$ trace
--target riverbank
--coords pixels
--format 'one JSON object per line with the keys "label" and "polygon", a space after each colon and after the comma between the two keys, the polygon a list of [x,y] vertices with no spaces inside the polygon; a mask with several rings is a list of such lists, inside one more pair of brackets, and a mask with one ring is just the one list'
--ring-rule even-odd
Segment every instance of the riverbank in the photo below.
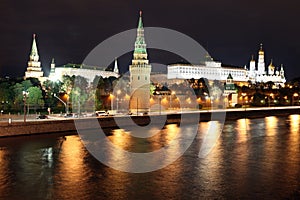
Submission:
{"label": "riverbank", "polygon": [[[41,120],[22,122],[23,121],[1,122],[0,125],[0,137],[5,137],[25,135],[42,134],[50,133],[69,132],[76,131],[74,120],[76,120],[77,129],[79,127],[83,129],[98,129],[100,124],[101,128],[118,128],[118,126],[124,127],[129,125],[132,120],[139,125],[144,126],[150,123],[150,116],[154,123],[161,123],[164,119],[165,124],[176,123],[181,123],[183,117],[185,123],[198,123],[194,120],[204,121],[217,120],[223,120],[224,112],[226,115],[226,120],[233,120],[241,118],[259,118],[269,116],[281,116],[293,114],[300,114],[300,106],[296,107],[279,107],[257,108],[246,108],[236,109],[196,111],[191,111],[175,113],[162,113],[162,115],[140,116],[112,116],[96,118],[64,119],[66,118],[58,119]],[[100,123],[95,123],[95,119]],[[115,119],[117,119],[118,124],[117,124]]]}

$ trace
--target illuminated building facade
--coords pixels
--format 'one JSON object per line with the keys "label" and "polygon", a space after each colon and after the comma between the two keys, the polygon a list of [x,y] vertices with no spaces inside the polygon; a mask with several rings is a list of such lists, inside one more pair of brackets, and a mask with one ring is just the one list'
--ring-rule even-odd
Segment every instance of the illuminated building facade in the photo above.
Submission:
{"label": "illuminated building facade", "polygon": [[234,67],[230,66],[222,66],[221,62],[214,61],[211,57],[207,56],[206,61],[203,63],[198,65],[184,64],[176,64],[168,65],[167,67],[168,71],[167,75],[168,79],[196,79],[205,78],[209,80],[219,80],[225,82],[230,73],[233,76],[235,81],[245,81],[245,79],[247,75],[247,70],[243,68]]}
{"label": "illuminated building facade", "polygon": [[249,69],[245,66],[244,68],[240,67],[228,66],[224,65],[220,62],[215,61],[208,56],[205,62],[201,64],[197,65],[189,64],[173,64],[167,66],[168,71],[167,75],[168,79],[176,79],[180,80],[189,79],[196,79],[205,78],[209,80],[218,80],[226,83],[226,80],[229,75],[230,74],[235,82],[246,82],[250,81],[253,83],[257,83],[261,82],[265,83],[270,81],[274,83],[276,88],[280,85],[283,86],[286,81],[283,66],[280,67],[280,69],[275,67],[272,62],[268,67],[269,68],[265,69],[264,52],[261,44],[261,47],[258,53],[258,60],[257,67],[254,58],[251,59]]}
{"label": "illuminated building facade", "polygon": [[116,59],[113,71],[108,71],[97,69],[97,67],[94,67],[82,64],[73,64],[69,63],[62,66],[56,67],[54,61],[55,60],[52,60],[50,73],[49,78],[51,81],[62,80],[63,75],[74,76],[80,76],[86,78],[89,83],[93,81],[96,76],[100,76],[104,78],[113,77],[119,78],[118,68],[117,61]]}

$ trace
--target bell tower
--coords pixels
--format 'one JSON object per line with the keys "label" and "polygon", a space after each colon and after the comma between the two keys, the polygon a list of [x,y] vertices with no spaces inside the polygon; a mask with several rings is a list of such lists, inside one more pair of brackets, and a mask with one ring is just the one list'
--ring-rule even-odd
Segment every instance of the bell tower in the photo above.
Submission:
{"label": "bell tower", "polygon": [[258,75],[261,75],[266,74],[265,66],[264,57],[264,53],[262,45],[263,46],[261,43],[258,57]]}

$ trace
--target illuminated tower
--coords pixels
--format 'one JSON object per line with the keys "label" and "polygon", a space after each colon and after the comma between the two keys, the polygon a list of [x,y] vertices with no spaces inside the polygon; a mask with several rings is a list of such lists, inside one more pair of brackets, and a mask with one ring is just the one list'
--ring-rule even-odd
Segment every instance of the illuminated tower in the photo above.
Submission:
{"label": "illuminated tower", "polygon": [[117,74],[119,74],[118,63],[117,64],[117,60],[115,57],[114,67],[113,71]]}
{"label": "illuminated tower", "polygon": [[275,73],[275,65],[274,67],[273,63],[271,59],[270,65],[268,67],[268,75],[274,75]]}
{"label": "illuminated tower", "polygon": [[33,39],[31,52],[29,58],[27,70],[25,73],[25,78],[31,78],[29,77],[38,78],[43,77],[43,72],[41,66],[41,62],[39,60],[39,56],[36,41],[35,36],[37,35],[33,34]]}
{"label": "illuminated tower", "polygon": [[280,74],[280,76],[283,77],[281,78],[285,80],[284,69],[282,64],[281,63]]}
{"label": "illuminated tower", "polygon": [[55,63],[54,58],[52,58],[51,65],[50,75],[51,73],[55,74]]}
{"label": "illuminated tower", "polygon": [[258,70],[258,75],[261,75],[266,74],[265,71],[265,67],[264,56],[264,52],[262,46],[262,44],[261,44],[259,52],[258,61],[258,68],[257,72]]}
{"label": "illuminated tower", "polygon": [[132,63],[129,67],[130,75],[131,96],[130,99],[130,111],[133,113],[144,112],[148,112],[150,108],[150,80],[151,66],[147,57],[146,43],[145,43],[143,23],[142,22],[142,13],[140,10],[140,15],[138,24],[136,41],[135,42],[135,46]]}
{"label": "illuminated tower", "polygon": [[53,81],[56,81],[55,68],[55,63],[54,58],[52,58],[51,65],[49,66],[51,66],[50,70],[49,79]]}
{"label": "illuminated tower", "polygon": [[255,68],[256,63],[252,54],[252,58],[250,62],[249,73],[249,77],[252,79],[254,79],[256,74],[256,66]]}

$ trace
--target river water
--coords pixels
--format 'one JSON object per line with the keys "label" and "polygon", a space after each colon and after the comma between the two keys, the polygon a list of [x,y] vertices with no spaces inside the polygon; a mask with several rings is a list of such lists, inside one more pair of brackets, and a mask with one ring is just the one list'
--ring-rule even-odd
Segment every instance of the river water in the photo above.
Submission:
{"label": "river water", "polygon": [[[211,152],[204,158],[197,157],[205,135],[201,132],[208,127],[216,125],[220,122],[199,122],[199,130],[193,142],[184,155],[166,167],[153,172],[143,173],[132,173],[122,172],[103,165],[88,152],[81,141],[79,136],[71,133],[66,136],[59,134],[6,138],[0,139],[0,199],[255,199],[281,199],[300,198],[300,115],[292,115],[284,117],[277,117],[273,116],[255,119],[241,119],[234,121],[227,121],[224,126],[223,131]],[[108,137],[111,142],[123,149],[144,152],[152,151],[168,144],[176,134],[189,134],[187,129],[171,123],[153,137],[141,140],[136,140],[128,135],[125,130],[107,130],[111,133]],[[111,155],[116,158],[119,155]],[[174,147],[172,151],[177,151]]]}

